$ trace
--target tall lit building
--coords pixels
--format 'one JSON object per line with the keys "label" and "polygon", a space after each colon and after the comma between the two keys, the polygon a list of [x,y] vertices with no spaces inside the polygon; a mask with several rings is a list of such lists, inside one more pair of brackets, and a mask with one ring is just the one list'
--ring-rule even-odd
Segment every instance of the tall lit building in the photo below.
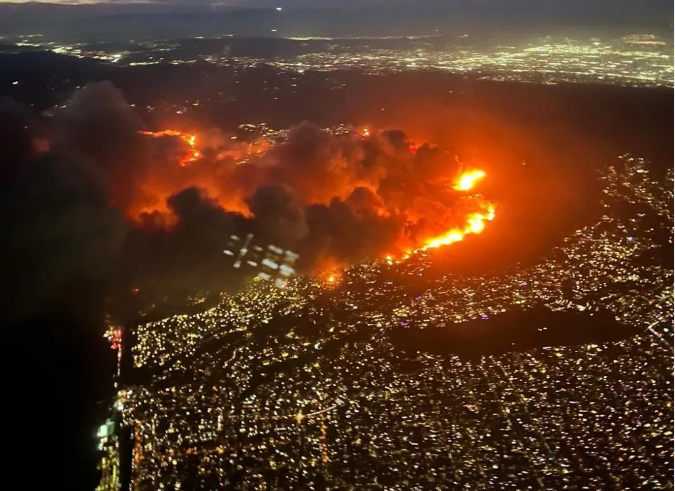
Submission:
{"label": "tall lit building", "polygon": [[108,419],[105,424],[101,425],[97,433],[99,441],[99,445],[98,449],[103,453],[99,466],[101,473],[101,479],[95,491],[120,491],[119,460],[119,448],[118,439],[115,430],[115,424],[112,419]]}

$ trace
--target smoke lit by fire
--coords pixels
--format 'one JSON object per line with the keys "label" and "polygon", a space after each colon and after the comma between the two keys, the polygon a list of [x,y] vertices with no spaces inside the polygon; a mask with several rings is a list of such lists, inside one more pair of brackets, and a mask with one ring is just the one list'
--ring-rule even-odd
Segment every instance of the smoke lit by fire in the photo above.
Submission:
{"label": "smoke lit by fire", "polygon": [[269,240],[280,242],[285,246],[302,250],[303,246],[323,249],[315,253],[314,267],[326,272],[325,264],[344,265],[361,257],[383,257],[388,253],[401,260],[416,252],[437,248],[462,241],[467,234],[480,234],[495,216],[495,206],[479,194],[469,194],[486,175],[485,171],[475,168],[465,171],[463,165],[435,146],[413,142],[398,130],[374,130],[363,128],[350,134],[333,134],[308,123],[303,123],[287,132],[283,141],[276,143],[260,138],[250,143],[224,134],[199,136],[175,130],[139,131],[141,135],[156,138],[170,137],[179,139],[184,146],[183,151],[172,157],[178,166],[161,167],[144,177],[139,187],[146,204],[142,206],[133,205],[129,211],[140,218],[152,214],[155,222],[169,226],[175,223],[172,211],[166,204],[170,196],[190,186],[200,188],[223,209],[254,220],[269,234]]}
{"label": "smoke lit by fire", "polygon": [[[150,130],[120,91],[107,81],[81,87],[53,116],[48,140],[34,143],[31,154],[41,155],[35,170],[37,182],[54,181],[66,192],[76,182],[82,191],[67,204],[92,207],[91,222],[83,231],[81,244],[92,245],[89,233],[96,237],[98,259],[94,265],[120,264],[120,277],[142,290],[153,285],[204,290],[235,287],[244,276],[225,272],[228,267],[222,253],[231,237],[255,237],[256,241],[298,253],[298,272],[319,273],[330,284],[340,285],[340,268],[369,259],[384,258],[392,264],[415,254],[461,241],[471,234],[480,234],[495,215],[495,206],[477,192],[481,179],[487,177],[480,164],[471,161],[466,168],[453,154],[433,144],[413,140],[401,130],[338,126],[326,130],[306,121],[288,129],[271,129],[263,124],[246,124],[231,132],[213,128],[187,131],[187,127]],[[82,223],[78,207],[72,220]]]}
{"label": "smoke lit by fire", "polygon": [[164,130],[156,132],[146,131],[139,131],[139,134],[155,138],[170,137],[178,137],[186,144],[187,148],[185,154],[180,158],[179,162],[181,166],[185,166],[197,160],[201,156],[201,152],[196,149],[196,142],[197,136],[185,133],[175,130]]}

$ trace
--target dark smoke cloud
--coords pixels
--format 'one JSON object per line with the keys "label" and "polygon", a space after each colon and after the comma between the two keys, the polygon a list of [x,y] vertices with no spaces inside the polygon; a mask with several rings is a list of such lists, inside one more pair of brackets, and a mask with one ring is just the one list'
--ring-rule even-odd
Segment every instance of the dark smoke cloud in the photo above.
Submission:
{"label": "dark smoke cloud", "polygon": [[[183,168],[170,161],[154,182],[162,182],[159,188],[179,190],[186,186],[200,187],[202,199],[213,198],[209,206],[243,214],[236,222],[203,224],[205,230],[224,230],[223,235],[254,233],[257,240],[297,251],[301,254],[300,268],[311,270],[326,263],[347,264],[367,258],[414,248],[423,239],[463,223],[457,193],[452,190],[452,184],[461,166],[452,155],[426,144],[416,146],[400,129],[375,132],[368,137],[333,135],[308,122],[303,122],[289,130],[286,140],[271,147],[260,156],[249,156],[244,163],[237,163],[237,152],[244,152],[242,143],[231,144],[231,139],[213,132],[206,133],[206,149],[204,157]],[[185,218],[170,203],[167,210],[177,221],[176,234]],[[166,220],[166,214],[151,215],[150,225]],[[191,232],[199,243],[200,231],[196,229]]]}
{"label": "dark smoke cloud", "polygon": [[293,189],[297,196],[306,203],[327,203],[335,196],[346,197],[363,177],[358,163],[363,159],[363,150],[359,142],[348,138],[335,138],[311,123],[304,122],[290,129],[287,141],[272,148],[263,159],[264,173],[261,177],[268,183],[284,183]]}
{"label": "dark smoke cloud", "polygon": [[92,162],[106,173],[110,181],[111,192],[116,204],[124,209],[139,192],[138,184],[147,176],[154,161],[150,156],[148,142],[137,134],[144,126],[120,91],[107,81],[89,83],[75,92],[55,118],[55,138],[57,147],[66,149]]}
{"label": "dark smoke cloud", "polygon": [[3,263],[1,311],[10,319],[18,319],[50,311],[76,312],[86,310],[86,304],[98,302],[108,286],[116,264],[117,252],[124,237],[125,225],[118,210],[109,205],[104,174],[88,163],[71,154],[59,152],[21,161],[10,183],[2,189],[0,220],[5,237],[2,243],[0,256]]}
{"label": "dark smoke cloud", "polygon": [[329,205],[308,205],[307,210],[308,224],[310,232],[308,237],[299,247],[303,265],[310,270],[317,264],[321,269],[325,262],[335,265],[346,265],[370,257],[380,257],[403,238],[405,231],[405,224],[401,216],[380,217],[375,213],[368,211],[359,211],[348,203],[335,198]]}
{"label": "dark smoke cloud", "polygon": [[0,98],[0,147],[1,151],[0,156],[0,188],[4,188],[12,184],[18,171],[31,157],[32,149],[32,127],[33,122],[29,111],[19,103],[9,98]]}
{"label": "dark smoke cloud", "polygon": [[[14,403],[7,406],[5,417],[13,422],[5,435],[15,443],[15,455],[26,455],[41,436],[36,423],[43,415],[44,408],[50,407],[50,417],[59,422],[50,432],[59,445],[65,459],[49,459],[46,475],[59,475],[63,482],[74,483],[83,482],[83,475],[95,478],[93,456],[97,404],[112,397],[109,393],[112,356],[102,337],[105,300],[110,291],[117,266],[118,251],[125,234],[125,225],[119,210],[110,206],[105,173],[92,161],[65,149],[47,151],[47,145],[36,145],[36,121],[29,110],[12,101],[1,101],[0,106],[0,172],[2,182],[0,189],[0,272],[0,335],[5,349],[0,364],[1,383],[6,393],[13,395]],[[21,458],[9,465],[19,474],[30,472],[29,467]],[[48,488],[50,479],[33,476],[30,483],[37,488]]]}
{"label": "dark smoke cloud", "polygon": [[346,202],[352,210],[355,213],[359,215],[366,215],[374,213],[377,210],[382,209],[384,204],[382,200],[376,193],[369,189],[364,187],[357,187],[347,198]]}
{"label": "dark smoke cloud", "polygon": [[[6,206],[19,211],[7,226],[14,238],[6,244],[7,257],[18,257],[12,278],[24,291],[30,284],[43,303],[67,289],[66,284],[110,283],[109,265],[120,265],[115,274],[116,286],[183,287],[218,290],[239,284],[240,279],[229,267],[222,254],[231,235],[254,234],[257,241],[294,250],[302,255],[299,266],[305,272],[329,264],[345,264],[414,247],[420,239],[449,229],[472,204],[461,204],[450,186],[460,166],[451,155],[427,144],[416,145],[400,130],[371,131],[370,136],[333,135],[306,121],[290,129],[284,142],[275,144],[234,140],[220,130],[199,131],[201,157],[185,166],[178,165],[187,145],[179,136],[154,138],[138,134],[145,126],[121,93],[109,82],[90,83],[73,94],[53,120],[51,151],[36,160],[30,126],[30,113],[11,102],[0,103],[0,123],[9,149],[2,161],[4,178],[15,180]],[[129,233],[125,237],[118,211],[126,215]],[[39,254],[46,243],[50,253]],[[31,273],[21,279],[22,268]]]}
{"label": "dark smoke cloud", "polygon": [[254,217],[255,227],[255,232],[262,238],[283,247],[294,247],[308,235],[308,229],[304,209],[294,196],[291,189],[287,185],[278,184],[259,187],[251,197],[247,199],[247,203]]}
{"label": "dark smoke cloud", "polygon": [[223,251],[231,235],[248,233],[249,221],[239,214],[227,212],[214,200],[208,197],[204,191],[195,187],[189,187],[169,197],[168,206],[176,221],[169,227],[153,227],[143,223],[134,225],[124,245],[123,254],[124,275],[127,284],[143,289],[149,288],[172,293],[190,291],[210,291],[229,290],[238,286],[241,280],[238,271],[233,271],[224,259]]}
{"label": "dark smoke cloud", "polygon": [[137,131],[143,128],[143,124],[126,100],[120,90],[114,87],[112,83],[108,81],[89,83],[75,92],[71,98],[65,103],[65,107],[57,114],[57,122],[58,136],[64,144],[73,150],[77,150],[99,162],[111,165],[122,165],[119,157],[127,155],[116,153],[125,150],[120,148],[109,149],[104,143],[127,141],[134,140]]}

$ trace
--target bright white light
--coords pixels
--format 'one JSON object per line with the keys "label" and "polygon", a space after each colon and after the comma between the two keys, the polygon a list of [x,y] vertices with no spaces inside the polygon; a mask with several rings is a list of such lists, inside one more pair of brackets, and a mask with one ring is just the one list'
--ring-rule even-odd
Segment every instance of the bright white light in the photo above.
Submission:
{"label": "bright white light", "polygon": [[108,428],[107,424],[104,424],[100,426],[97,433],[97,436],[100,438],[106,437],[108,434]]}

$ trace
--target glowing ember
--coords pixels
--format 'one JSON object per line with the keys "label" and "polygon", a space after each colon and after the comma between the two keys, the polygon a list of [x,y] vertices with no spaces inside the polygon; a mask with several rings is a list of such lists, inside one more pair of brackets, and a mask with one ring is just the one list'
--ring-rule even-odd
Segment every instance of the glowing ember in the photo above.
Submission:
{"label": "glowing ember", "polygon": [[477,180],[484,178],[486,174],[483,170],[475,170],[471,171],[468,171],[462,174],[454,186],[454,190],[465,191],[472,189]]}
{"label": "glowing ember", "polygon": [[190,150],[180,161],[180,166],[185,166],[197,160],[202,155],[196,148],[196,143],[197,137],[194,135],[187,134],[180,131],[172,130],[163,130],[158,132],[144,131],[139,131],[139,134],[155,138],[168,137],[178,137],[185,143],[186,143]]}
{"label": "glowing ember", "polygon": [[335,283],[336,279],[335,275],[331,275],[327,278],[327,282],[330,283]]}

